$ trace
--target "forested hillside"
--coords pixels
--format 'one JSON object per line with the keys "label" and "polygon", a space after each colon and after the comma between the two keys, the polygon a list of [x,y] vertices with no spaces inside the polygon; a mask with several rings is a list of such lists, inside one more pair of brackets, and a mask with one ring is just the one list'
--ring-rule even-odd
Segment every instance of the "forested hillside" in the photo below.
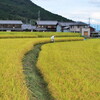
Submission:
{"label": "forested hillside", "polygon": [[6,19],[15,20],[15,19],[24,21],[33,20],[37,20],[38,18],[38,13],[40,10],[40,16],[41,20],[51,20],[66,21],[72,21],[68,19],[56,14],[54,14],[42,8],[35,4],[30,0],[0,0],[0,20]]}

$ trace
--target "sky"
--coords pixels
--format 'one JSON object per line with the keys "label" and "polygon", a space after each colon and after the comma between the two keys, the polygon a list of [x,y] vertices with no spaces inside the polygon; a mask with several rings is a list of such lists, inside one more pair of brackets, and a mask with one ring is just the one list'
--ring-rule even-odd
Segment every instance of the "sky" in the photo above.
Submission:
{"label": "sky", "polygon": [[100,23],[100,0],[30,0],[34,3],[49,11],[53,13],[58,14],[66,18],[71,19],[75,21],[82,21],[88,23],[89,23],[89,19],[90,17],[90,22],[92,26],[93,24],[95,28],[99,28],[100,30],[100,25],[99,27]]}

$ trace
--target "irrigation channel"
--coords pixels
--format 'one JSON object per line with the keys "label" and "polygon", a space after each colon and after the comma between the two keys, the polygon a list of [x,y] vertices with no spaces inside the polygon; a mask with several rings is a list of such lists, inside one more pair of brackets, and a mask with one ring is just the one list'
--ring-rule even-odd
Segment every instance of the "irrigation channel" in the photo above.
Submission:
{"label": "irrigation channel", "polygon": [[52,97],[50,92],[47,87],[48,84],[46,83],[40,71],[36,65],[38,59],[39,53],[41,50],[41,46],[46,43],[41,43],[36,45],[35,44],[34,48],[25,54],[23,60],[23,65],[24,73],[26,76],[27,88],[28,86],[29,92],[30,100],[54,100],[54,98]]}

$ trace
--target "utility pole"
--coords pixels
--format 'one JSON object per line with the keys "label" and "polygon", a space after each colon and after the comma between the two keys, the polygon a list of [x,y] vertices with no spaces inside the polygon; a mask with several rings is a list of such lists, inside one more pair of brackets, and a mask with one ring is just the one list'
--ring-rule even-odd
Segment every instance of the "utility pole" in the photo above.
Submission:
{"label": "utility pole", "polygon": [[38,21],[40,21],[40,9],[38,12]]}
{"label": "utility pole", "polygon": [[91,18],[89,18],[89,28],[90,26],[91,22],[90,24]]}
{"label": "utility pole", "polygon": [[97,32],[98,30],[98,24],[97,26]]}

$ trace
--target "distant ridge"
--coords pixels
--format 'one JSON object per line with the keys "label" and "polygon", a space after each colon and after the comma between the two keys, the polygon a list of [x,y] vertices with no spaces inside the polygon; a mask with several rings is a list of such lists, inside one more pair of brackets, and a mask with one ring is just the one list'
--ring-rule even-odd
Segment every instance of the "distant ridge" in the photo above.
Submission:
{"label": "distant ridge", "polygon": [[41,20],[52,20],[63,21],[67,21],[69,22],[73,20],[70,20],[59,15],[55,14],[52,13],[42,8],[35,4],[30,0],[0,0],[0,20],[23,20],[21,21],[28,22],[29,24],[29,20],[33,21],[38,19],[38,12],[40,11],[41,14],[40,15]]}

